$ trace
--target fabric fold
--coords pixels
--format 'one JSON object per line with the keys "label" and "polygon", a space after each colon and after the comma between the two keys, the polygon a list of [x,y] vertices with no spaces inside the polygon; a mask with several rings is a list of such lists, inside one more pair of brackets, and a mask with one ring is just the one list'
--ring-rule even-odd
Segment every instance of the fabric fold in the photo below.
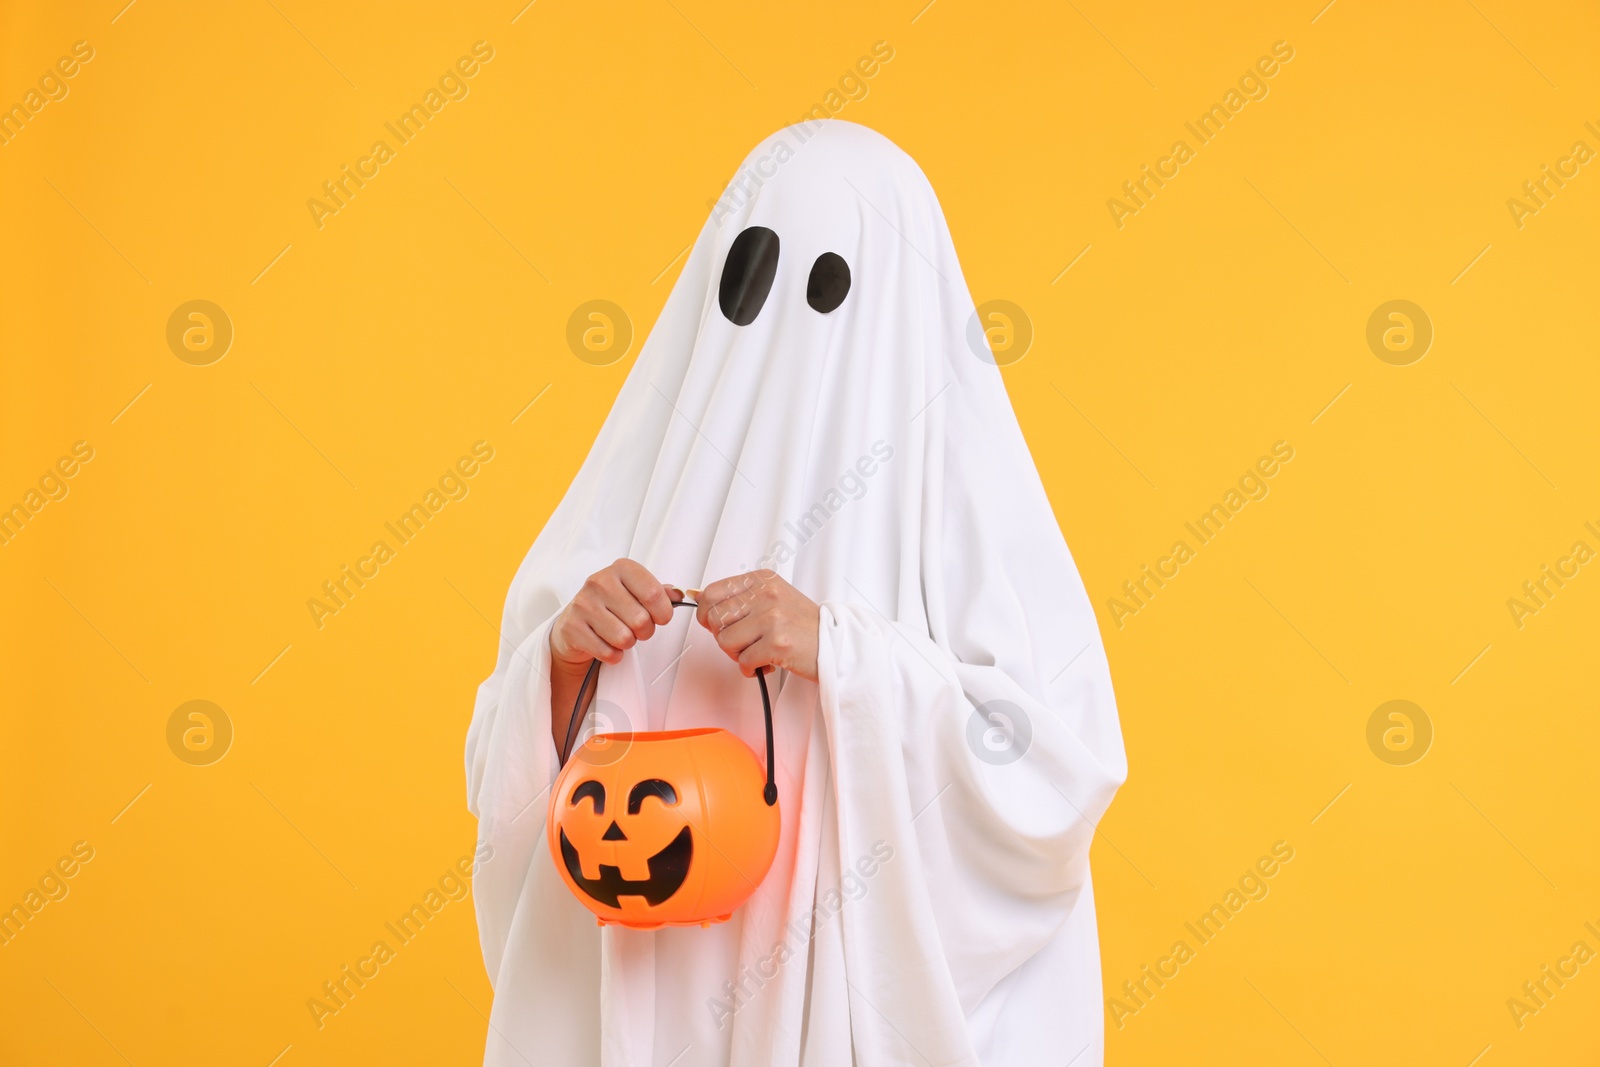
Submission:
{"label": "fabric fold", "polygon": [[[842,870],[876,851],[893,855],[860,898],[843,910],[847,964],[851,979],[857,1051],[871,1063],[977,1063],[966,1019],[996,983],[1022,965],[1062,929],[1088,881],[1088,852],[1094,825],[1122,779],[1115,769],[1108,771],[1047,707],[1016,705],[1031,723],[1024,733],[1015,722],[996,727],[977,710],[986,691],[1027,698],[998,670],[955,663],[927,637],[857,605],[828,602],[822,608],[821,703],[828,730]],[[988,745],[997,762],[972,759],[974,745]],[[1015,761],[1003,747],[1025,745]]]}

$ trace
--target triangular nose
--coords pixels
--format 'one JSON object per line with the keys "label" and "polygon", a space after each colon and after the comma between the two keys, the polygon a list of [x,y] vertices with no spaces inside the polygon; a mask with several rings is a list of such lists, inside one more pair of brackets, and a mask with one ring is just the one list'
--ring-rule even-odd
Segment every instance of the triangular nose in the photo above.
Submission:
{"label": "triangular nose", "polygon": [[602,836],[602,840],[609,841],[627,840],[626,836],[614,820]]}

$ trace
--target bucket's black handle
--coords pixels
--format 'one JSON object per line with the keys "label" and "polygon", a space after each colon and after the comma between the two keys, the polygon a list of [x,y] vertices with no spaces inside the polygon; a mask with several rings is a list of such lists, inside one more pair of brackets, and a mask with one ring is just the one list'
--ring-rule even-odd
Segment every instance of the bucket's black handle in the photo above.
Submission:
{"label": "bucket's black handle", "polygon": [[[766,781],[763,791],[763,800],[769,807],[776,803],[774,736],[770,698],[764,676],[766,667],[756,669],[756,676],[760,689],[763,705],[766,746]],[[582,722],[587,716],[584,712],[584,702],[590,687],[596,683],[602,661],[597,658],[592,661],[579,690],[569,722],[565,744],[560,755],[560,762],[563,767],[569,757]],[[693,601],[671,601],[672,608],[699,606]]]}

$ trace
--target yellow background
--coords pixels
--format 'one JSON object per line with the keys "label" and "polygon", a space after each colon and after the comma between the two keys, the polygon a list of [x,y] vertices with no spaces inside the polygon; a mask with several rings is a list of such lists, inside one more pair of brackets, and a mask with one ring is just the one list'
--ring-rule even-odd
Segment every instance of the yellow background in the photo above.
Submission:
{"label": "yellow background", "polygon": [[[0,955],[4,1064],[476,1063],[490,1003],[470,902],[453,903],[319,1031],[304,1003],[473,846],[460,760],[476,684],[490,671],[509,577],[587,450],[713,199],[752,144],[811,108],[881,39],[895,54],[839,114],[881,130],[917,158],[940,195],[975,298],[1017,302],[1037,330],[1031,352],[1003,373],[1102,623],[1132,768],[1094,850],[1107,996],[1160,956],[1279,839],[1296,849],[1271,886],[1106,1043],[1110,1064],[1580,1064],[1600,1041],[1600,964],[1591,962],[1519,1030],[1505,1002],[1600,923],[1596,698],[1600,565],[1591,562],[1519,630],[1505,602],[1600,524],[1595,306],[1600,164],[1591,163],[1519,230],[1505,202],[1600,124],[1600,18],[1592,4],[1483,0],[1198,5],[840,3],[779,8],[705,1],[381,4],[98,2],[0,7],[0,104],[18,100],[79,39],[96,55],[0,154],[5,239],[0,264],[0,506],[18,501],[77,440],[96,455],[0,554],[2,696],[0,906],[10,907],[80,839],[96,854]],[[496,450],[470,487],[319,631],[305,604],[480,439]],[[1119,630],[1106,604],[1279,439],[1296,449],[1270,488]],[[1105,205],[1280,39],[1296,50],[1269,87],[1120,230]],[[495,50],[469,86],[320,230],[305,205],[479,39]],[[638,333],[625,360],[595,368],[567,350],[567,316],[592,298],[620,303]],[[1367,348],[1368,315],[1397,297],[1425,308],[1437,335],[1421,362],[1392,367]],[[220,763],[187,766],[166,745],[168,716],[194,698],[223,707],[237,734]],[[167,348],[167,317],[192,298],[224,307],[236,337],[219,363],[192,367]],[[1391,698],[1423,707],[1435,736],[1422,761],[1393,767],[1367,747],[1367,718]]]}

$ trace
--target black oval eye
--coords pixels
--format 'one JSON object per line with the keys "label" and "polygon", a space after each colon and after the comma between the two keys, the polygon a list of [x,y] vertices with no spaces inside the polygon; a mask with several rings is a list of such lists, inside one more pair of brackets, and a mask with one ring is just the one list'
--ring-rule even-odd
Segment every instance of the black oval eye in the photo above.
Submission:
{"label": "black oval eye", "polygon": [[779,238],[775,232],[765,227],[751,226],[742,231],[733,241],[726,259],[719,290],[719,303],[724,316],[736,325],[743,326],[753,322],[761,310],[773,284],[779,256]]}
{"label": "black oval eye", "polygon": [[849,291],[851,280],[848,264],[841,256],[827,251],[817,258],[809,276],[806,295],[808,304],[816,311],[826,314],[836,309],[842,303]]}
{"label": "black oval eye", "polygon": [[647,779],[636,784],[630,792],[628,800],[628,814],[638,814],[644,798],[648,796],[658,796],[668,807],[678,804],[678,797],[674,788],[670,783],[660,779]]}
{"label": "black oval eye", "polygon": [[593,799],[594,814],[604,814],[605,806],[605,788],[600,782],[591,779],[580,783],[573,791],[570,800],[571,806],[575,806],[586,797]]}

